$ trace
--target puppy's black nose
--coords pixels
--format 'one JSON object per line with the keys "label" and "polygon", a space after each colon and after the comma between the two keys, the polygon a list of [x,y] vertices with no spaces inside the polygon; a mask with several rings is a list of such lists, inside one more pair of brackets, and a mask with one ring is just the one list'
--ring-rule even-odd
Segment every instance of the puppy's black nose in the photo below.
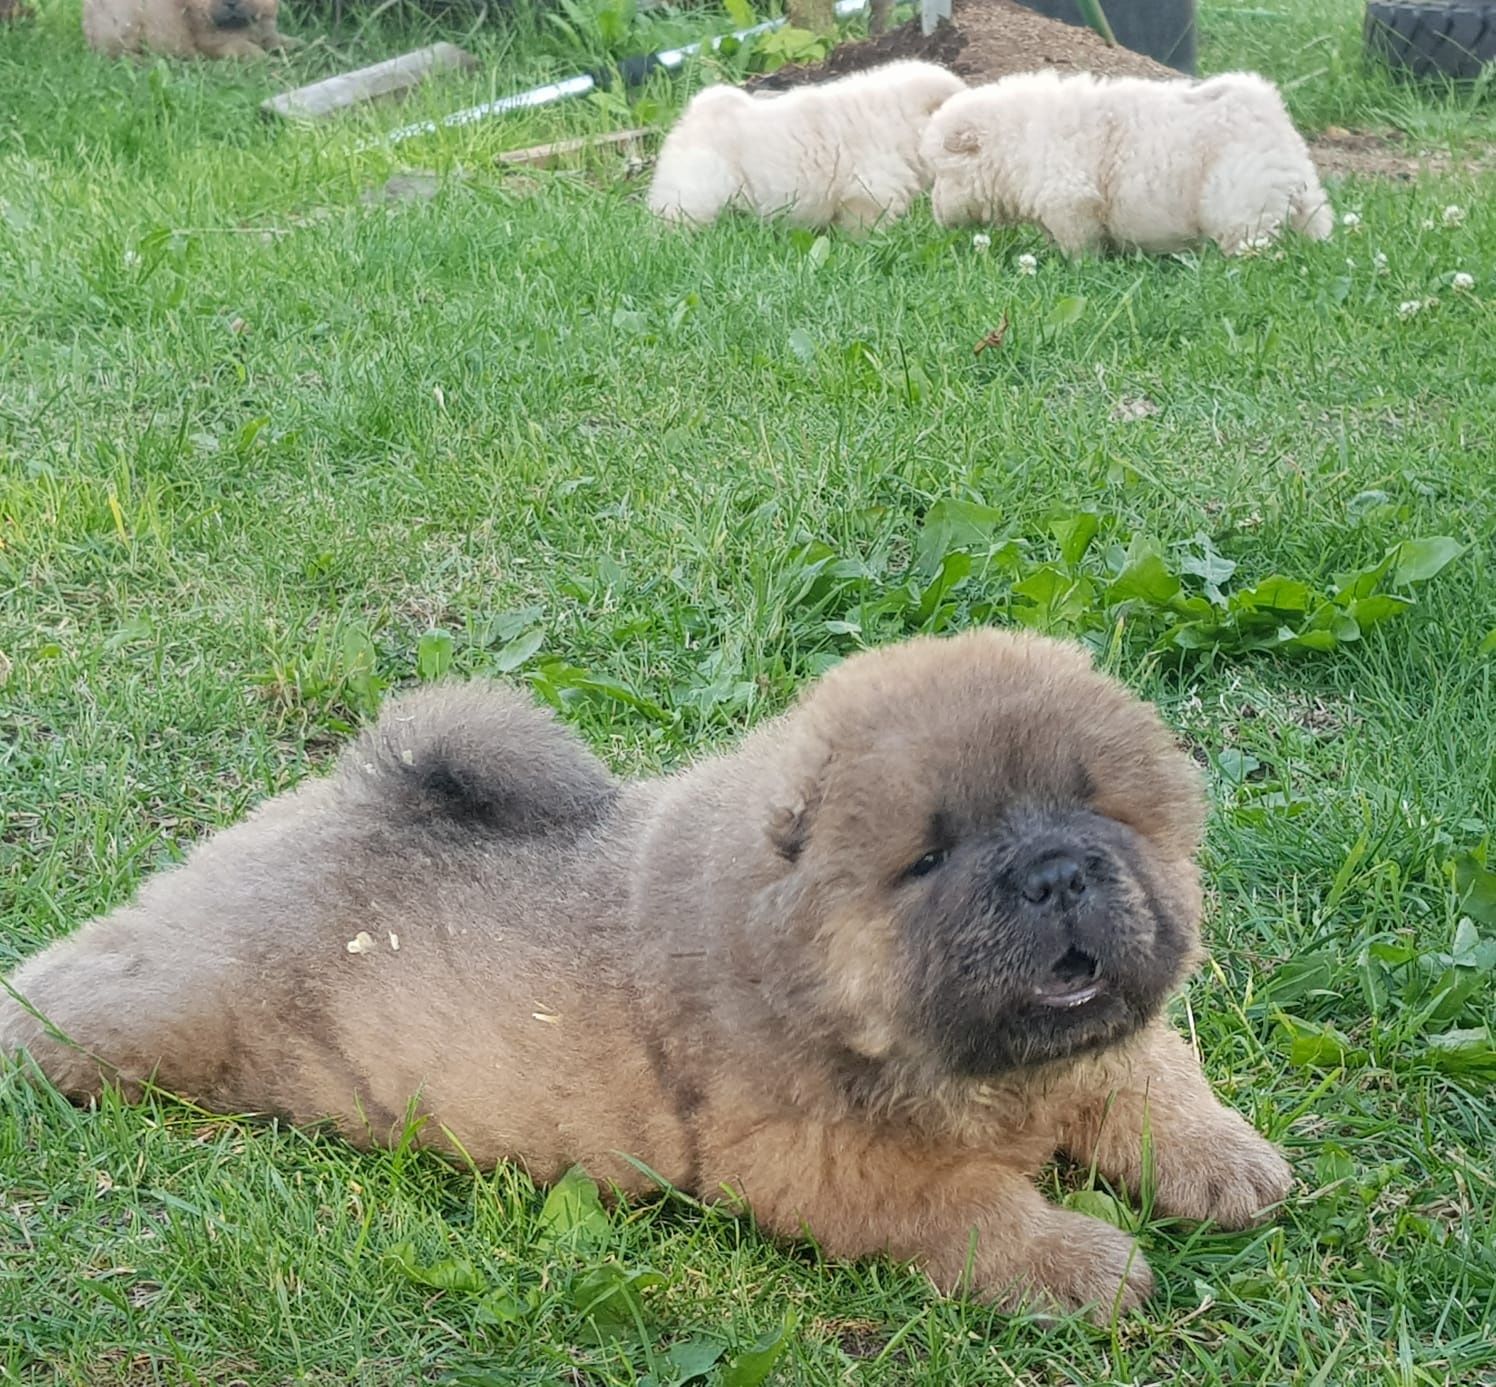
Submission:
{"label": "puppy's black nose", "polygon": [[1079,861],[1067,853],[1061,851],[1046,853],[1022,868],[1020,874],[1021,891],[1026,900],[1035,905],[1063,908],[1073,907],[1086,890],[1084,871]]}

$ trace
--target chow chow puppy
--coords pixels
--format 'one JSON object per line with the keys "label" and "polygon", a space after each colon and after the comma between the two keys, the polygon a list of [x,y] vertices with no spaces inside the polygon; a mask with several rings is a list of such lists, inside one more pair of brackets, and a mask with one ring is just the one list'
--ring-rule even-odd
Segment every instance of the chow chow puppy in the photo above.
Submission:
{"label": "chow chow puppy", "polygon": [[88,46],[107,56],[150,53],[183,58],[250,58],[294,46],[294,41],[277,32],[278,0],[84,0],[83,29]]}
{"label": "chow chow puppy", "polygon": [[441,686],[397,700],[346,752],[335,772],[273,799],[146,883],[138,898],[25,961],[0,991],[0,1054],[26,1049],[48,1079],[77,1099],[116,1079],[133,1096],[149,1081],[216,1109],[328,1120],[358,1144],[399,1142],[413,1113],[423,1141],[487,1164],[514,1159],[545,1183],[576,1162],[628,1193],[652,1188],[631,1156],[677,1188],[750,1209],[764,1230],[792,1239],[809,1230],[829,1256],[889,1255],[918,1262],[942,1289],[1104,1315],[1146,1297],[1153,1278],[1129,1234],[1045,1201],[1033,1175],[1057,1150],[1131,1188],[1147,1185],[1157,1212],[1242,1227],[1286,1194],[1291,1173],[1273,1147],[1212,1096],[1196,1057],[1160,1013],[1197,958],[1201,890],[1193,859],[1203,815],[1198,774],[1153,713],[1069,643],[985,629],[883,647],[851,657],[735,749],[663,778],[621,782],[528,696],[496,684]]}
{"label": "chow chow puppy", "polygon": [[797,226],[822,228],[834,225],[854,231],[899,218],[928,184],[928,171],[919,155],[920,138],[933,111],[966,84],[947,70],[925,62],[904,61],[781,94],[750,95],[736,87],[718,84],[695,95],[663,144],[647,200],[651,210],[671,223],[711,224],[724,210],[735,209],[765,218],[780,215]]}
{"label": "chow chow puppy", "polygon": [[1256,74],[1232,73],[1197,82],[1038,73],[1016,75],[957,95],[944,105],[926,129],[921,153],[933,169],[932,206],[941,224],[1030,222],[1040,225],[1063,251],[1073,256],[1108,246],[1166,254],[1209,239],[1230,255],[1271,238],[1286,226],[1316,240],[1330,235],[1333,215],[1305,143],[1290,121],[1276,87]]}

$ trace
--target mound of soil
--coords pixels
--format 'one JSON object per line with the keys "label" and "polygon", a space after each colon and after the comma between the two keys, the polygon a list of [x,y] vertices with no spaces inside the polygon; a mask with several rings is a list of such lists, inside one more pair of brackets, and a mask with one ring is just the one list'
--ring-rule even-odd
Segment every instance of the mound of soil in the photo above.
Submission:
{"label": "mound of soil", "polygon": [[1102,75],[1178,79],[1180,73],[1128,48],[1108,46],[1094,31],[1047,18],[1011,0],[954,0],[951,22],[942,22],[930,36],[923,35],[918,18],[881,36],[837,46],[822,65],[789,65],[746,82],[748,90],[779,90],[833,78],[901,59],[920,59],[942,65],[971,82],[991,81],[1010,74],[1052,68],[1065,72],[1087,71]]}

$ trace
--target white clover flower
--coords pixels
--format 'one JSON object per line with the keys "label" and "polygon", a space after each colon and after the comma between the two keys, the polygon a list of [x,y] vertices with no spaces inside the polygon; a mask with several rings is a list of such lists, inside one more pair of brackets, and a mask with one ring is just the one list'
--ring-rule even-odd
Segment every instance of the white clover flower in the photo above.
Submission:
{"label": "white clover flower", "polygon": [[1471,274],[1461,271],[1454,274],[1450,282],[1451,288],[1457,291],[1465,291],[1473,289],[1475,281]]}
{"label": "white clover flower", "polygon": [[1341,217],[1341,223],[1344,228],[1351,230],[1358,228],[1361,224],[1361,219],[1360,215],[1353,211],[1348,211]]}
{"label": "white clover flower", "polygon": [[1031,276],[1036,274],[1038,265],[1037,258],[1032,254],[1026,253],[1019,256],[1017,260],[1018,272],[1023,275]]}
{"label": "white clover flower", "polygon": [[1420,229],[1426,231],[1431,231],[1435,229],[1435,221],[1431,218],[1425,218],[1420,223]]}
{"label": "white clover flower", "polygon": [[1409,318],[1420,311],[1423,305],[1421,300],[1410,300],[1400,303],[1397,311],[1400,318]]}
{"label": "white clover flower", "polygon": [[1445,207],[1442,216],[1443,224],[1447,227],[1455,227],[1463,224],[1466,216],[1465,209],[1458,205],[1450,205]]}
{"label": "white clover flower", "polygon": [[142,258],[139,252],[132,249],[124,252],[122,257],[123,265],[127,268],[135,268],[141,264]]}
{"label": "white clover flower", "polygon": [[980,253],[985,253],[990,249],[991,243],[991,239],[988,234],[979,232],[973,235],[972,240],[972,247],[975,252]]}
{"label": "white clover flower", "polygon": [[1388,258],[1385,253],[1379,251],[1374,254],[1373,259],[1373,269],[1375,274],[1380,275],[1385,275],[1389,273],[1389,267]]}

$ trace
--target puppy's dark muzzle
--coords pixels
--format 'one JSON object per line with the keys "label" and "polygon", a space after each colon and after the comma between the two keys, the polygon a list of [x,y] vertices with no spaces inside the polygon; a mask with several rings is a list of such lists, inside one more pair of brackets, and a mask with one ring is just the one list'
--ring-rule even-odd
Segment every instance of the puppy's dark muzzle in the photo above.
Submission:
{"label": "puppy's dark muzzle", "polygon": [[256,16],[239,0],[220,0],[209,12],[215,27],[224,30],[246,29],[255,22]]}
{"label": "puppy's dark muzzle", "polygon": [[1171,929],[1150,879],[1147,846],[1128,826],[1087,809],[1043,808],[1012,813],[999,831],[952,854],[943,875],[934,875],[912,938],[917,980],[914,999],[921,1026],[952,1073],[989,1075],[1090,1051],[1116,1042],[1156,1014],[1186,957],[1180,930]]}
{"label": "puppy's dark muzzle", "polygon": [[1062,913],[1072,909],[1082,900],[1087,888],[1085,870],[1075,854],[1063,848],[1045,849],[1019,865],[1016,873],[1021,895],[1033,912],[1048,914]]}
{"label": "puppy's dark muzzle", "polygon": [[1087,812],[1036,824],[1008,843],[1000,861],[994,864],[992,898],[1002,904],[1026,942],[1031,971],[1028,993],[1030,1001],[1041,1008],[1067,1011],[1102,997],[1116,980],[1115,971],[1127,955],[1150,946],[1152,933],[1129,907],[1115,837],[1118,827]]}
{"label": "puppy's dark muzzle", "polygon": [[1007,839],[990,857],[988,894],[996,910],[1011,916],[1016,924],[1030,932],[1037,945],[1057,944],[1060,950],[1078,941],[1076,934],[1090,918],[1107,911],[1118,884],[1119,871],[1105,833],[1087,832],[1088,825],[1046,827]]}
{"label": "puppy's dark muzzle", "polygon": [[[1008,875],[1016,889],[1017,906],[1038,938],[1041,953],[1047,944],[1054,960],[1034,984],[1034,998],[1038,1005],[1067,1008],[1095,999],[1102,989],[1099,960],[1083,946],[1083,914],[1097,903],[1098,889],[1093,889],[1080,846],[1046,844],[1022,853]],[[1100,873],[1094,856],[1089,869],[1092,879]]]}

